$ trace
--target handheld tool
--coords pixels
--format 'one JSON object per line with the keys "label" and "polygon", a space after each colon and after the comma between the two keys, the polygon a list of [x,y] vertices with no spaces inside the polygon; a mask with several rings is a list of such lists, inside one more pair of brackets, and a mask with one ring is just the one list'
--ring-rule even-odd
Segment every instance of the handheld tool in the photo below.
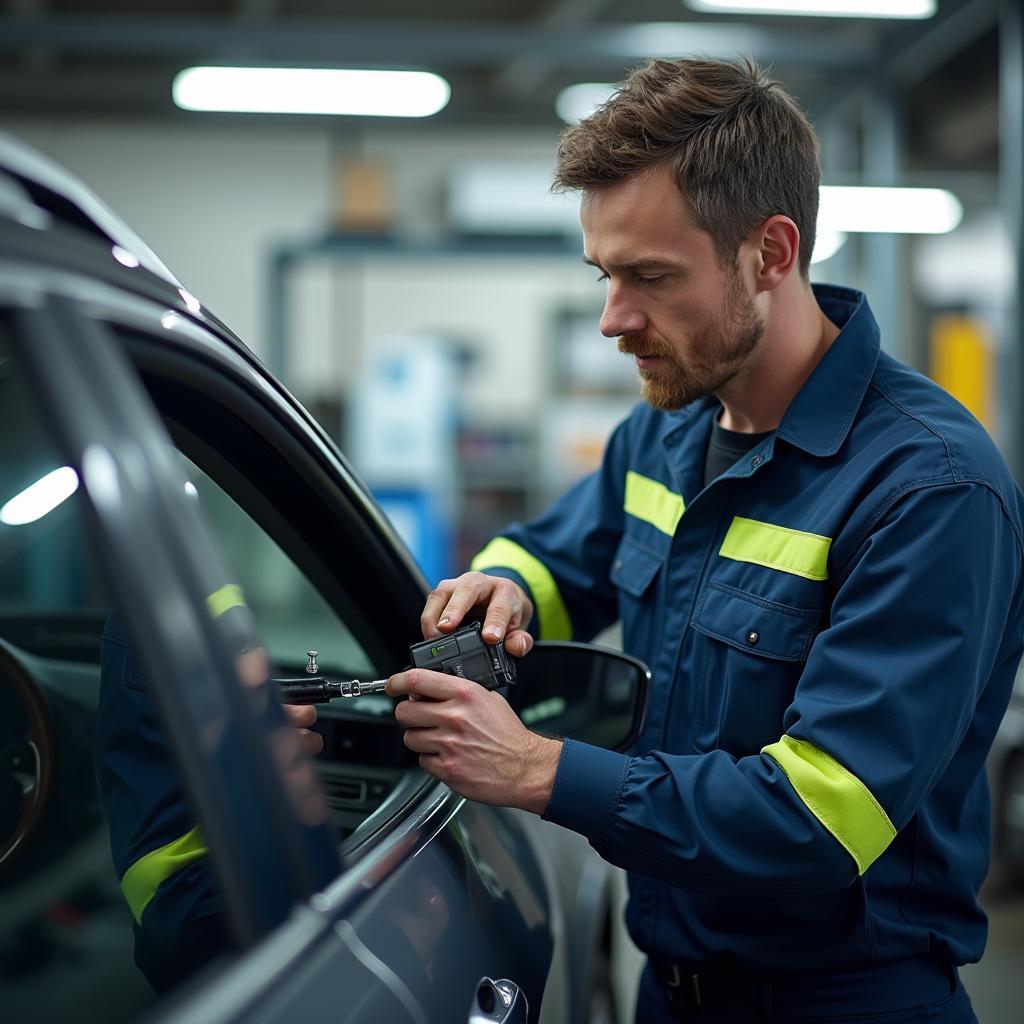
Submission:
{"label": "handheld tool", "polygon": [[[423,668],[470,679],[491,690],[514,683],[516,678],[515,663],[507,654],[502,643],[489,644],[482,639],[480,623],[474,622],[449,634],[410,644],[411,667]],[[292,704],[316,704],[339,698],[351,698],[384,691],[388,680],[358,681],[335,681],[322,676],[317,662],[318,652],[308,651],[307,678],[273,680],[279,685],[282,702]]]}

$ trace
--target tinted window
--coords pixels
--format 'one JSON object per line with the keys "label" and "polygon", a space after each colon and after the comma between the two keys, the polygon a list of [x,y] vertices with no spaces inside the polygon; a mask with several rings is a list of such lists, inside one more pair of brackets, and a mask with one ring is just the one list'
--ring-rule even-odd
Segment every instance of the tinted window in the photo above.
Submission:
{"label": "tinted window", "polygon": [[210,477],[182,454],[186,476],[195,488],[205,514],[218,540],[221,551],[235,572],[249,604],[260,623],[262,637],[273,661],[278,665],[300,667],[309,649],[319,651],[321,667],[366,678],[374,673],[374,666],[352,632],[293,561],[262,527]]}
{"label": "tinted window", "polygon": [[[151,737],[155,714],[119,718],[122,711],[148,702],[144,678],[124,657],[130,642],[111,614],[114,604],[92,547],[77,476],[64,462],[46,430],[27,383],[5,345],[0,340],[0,1016],[5,1021],[132,1020],[159,1000],[136,964],[137,954],[156,962],[162,953],[136,947],[130,897],[147,928],[157,905],[134,873],[135,885],[124,870],[134,859],[132,825],[123,818],[112,823],[109,812],[125,805],[115,778],[163,767],[163,803],[154,797],[151,815],[165,814],[167,800],[176,800],[183,823],[169,826],[183,835],[194,827],[194,819],[180,795],[174,763],[160,741]],[[134,766],[126,762],[125,737],[132,743],[142,721],[138,741],[144,748]],[[97,784],[97,764],[109,783],[104,816]],[[173,988],[177,979],[171,972],[162,976],[162,987]],[[197,861],[193,877],[205,870]]]}
{"label": "tinted window", "polygon": [[15,372],[13,361],[8,357],[0,366],[0,636],[33,653],[56,659],[99,663],[98,636],[112,604],[73,495],[78,483],[74,471],[65,465],[42,428],[35,402],[23,378]]}

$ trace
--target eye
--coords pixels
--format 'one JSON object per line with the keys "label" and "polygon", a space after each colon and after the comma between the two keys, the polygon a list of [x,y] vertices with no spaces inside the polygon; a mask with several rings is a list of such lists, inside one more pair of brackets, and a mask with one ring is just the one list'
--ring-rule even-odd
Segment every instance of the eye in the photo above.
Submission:
{"label": "eye", "polygon": [[663,282],[666,276],[667,275],[662,274],[658,275],[637,275],[637,283],[643,286],[655,286]]}
{"label": "eye", "polygon": [[602,273],[597,279],[599,283],[608,281],[610,276],[606,273]]}

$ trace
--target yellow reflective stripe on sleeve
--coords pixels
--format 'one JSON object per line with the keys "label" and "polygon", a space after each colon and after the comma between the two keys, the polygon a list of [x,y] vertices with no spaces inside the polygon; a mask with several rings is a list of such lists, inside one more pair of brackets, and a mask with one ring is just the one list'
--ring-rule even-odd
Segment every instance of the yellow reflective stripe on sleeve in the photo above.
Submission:
{"label": "yellow reflective stripe on sleeve", "polygon": [[753,563],[814,580],[828,580],[827,561],[832,538],[738,517],[734,517],[719,552],[721,556],[737,561]]}
{"label": "yellow reflective stripe on sleeve", "polygon": [[141,923],[142,913],[154,896],[161,883],[207,853],[202,837],[197,826],[185,835],[143,856],[127,870],[121,881],[121,889],[137,923]]}
{"label": "yellow reflective stripe on sleeve", "polygon": [[881,806],[863,783],[828,754],[806,741],[783,735],[779,741],[763,748],[762,753],[772,758],[784,772],[800,799],[854,859],[861,875],[881,855],[896,836],[896,830]]}
{"label": "yellow reflective stripe on sleeve", "polygon": [[685,510],[683,498],[657,481],[630,470],[626,473],[624,507],[625,512],[652,525],[662,532],[672,537]]}
{"label": "yellow reflective stripe on sleeve", "polygon": [[240,606],[245,608],[246,604],[241,587],[236,584],[227,584],[216,591],[207,598],[208,609],[213,618],[218,618],[232,608]]}
{"label": "yellow reflective stripe on sleeve", "polygon": [[541,640],[570,640],[572,636],[571,622],[563,600],[553,576],[543,563],[523,547],[505,538],[498,537],[492,540],[472,561],[471,568],[478,571],[500,566],[518,572],[530,589],[536,609]]}

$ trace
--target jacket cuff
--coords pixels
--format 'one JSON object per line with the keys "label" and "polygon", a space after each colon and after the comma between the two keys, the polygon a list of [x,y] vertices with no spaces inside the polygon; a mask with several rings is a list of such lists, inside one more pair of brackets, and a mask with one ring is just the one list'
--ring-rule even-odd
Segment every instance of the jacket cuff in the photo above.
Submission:
{"label": "jacket cuff", "polygon": [[550,801],[542,817],[581,834],[593,843],[599,841],[607,830],[615,810],[631,759],[625,754],[566,739],[563,744]]}

